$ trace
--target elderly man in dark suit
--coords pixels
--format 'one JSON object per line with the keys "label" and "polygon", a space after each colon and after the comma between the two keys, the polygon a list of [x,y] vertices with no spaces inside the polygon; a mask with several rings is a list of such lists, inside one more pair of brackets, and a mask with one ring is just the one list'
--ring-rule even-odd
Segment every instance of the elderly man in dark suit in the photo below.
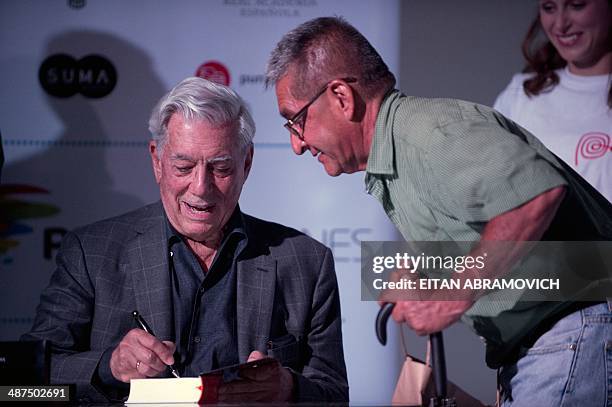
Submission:
{"label": "elderly man in dark suit", "polygon": [[[57,259],[57,268],[42,296],[32,330],[22,340],[47,339],[52,343],[52,383],[76,383],[78,400],[105,401],[126,397],[130,379],[170,375],[170,364],[182,375],[191,376],[213,369],[272,355],[277,362],[261,366],[255,375],[220,387],[219,401],[348,401],[348,390],[342,344],[339,297],[331,250],[298,231],[243,214],[237,203],[252,162],[255,125],[242,99],[229,88],[198,78],[187,78],[165,95],[154,109],[149,124],[153,137],[149,147],[155,176],[160,187],[161,201],[121,216],[88,225],[66,235]],[[137,328],[131,311],[138,310],[156,336]]]}

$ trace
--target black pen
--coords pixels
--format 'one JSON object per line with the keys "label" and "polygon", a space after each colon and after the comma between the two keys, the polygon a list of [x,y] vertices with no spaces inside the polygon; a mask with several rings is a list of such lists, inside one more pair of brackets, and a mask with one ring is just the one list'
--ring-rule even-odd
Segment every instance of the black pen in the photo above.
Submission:
{"label": "black pen", "polygon": [[[139,313],[139,312],[135,310],[131,313],[136,322],[139,326],[142,329],[146,332],[153,336],[155,336],[155,335],[144,319]],[[167,366],[170,368],[171,372],[176,378],[180,378],[180,376],[172,364]]]}

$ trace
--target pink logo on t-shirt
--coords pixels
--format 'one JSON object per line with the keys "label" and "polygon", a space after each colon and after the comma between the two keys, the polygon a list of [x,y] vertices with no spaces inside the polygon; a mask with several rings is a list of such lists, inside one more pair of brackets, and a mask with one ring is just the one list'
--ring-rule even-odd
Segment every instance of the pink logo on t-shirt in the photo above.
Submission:
{"label": "pink logo on t-shirt", "polygon": [[575,157],[575,165],[577,166],[579,161],[579,157],[589,160],[590,159],[596,159],[604,156],[608,152],[612,152],[612,146],[609,135],[602,132],[590,132],[581,136],[576,148]]}

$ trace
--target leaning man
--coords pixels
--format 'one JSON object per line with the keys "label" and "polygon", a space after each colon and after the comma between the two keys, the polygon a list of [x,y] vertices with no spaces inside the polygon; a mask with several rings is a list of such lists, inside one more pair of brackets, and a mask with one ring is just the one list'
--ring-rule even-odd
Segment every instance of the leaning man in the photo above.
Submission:
{"label": "leaning man", "polygon": [[[201,78],[187,78],[163,97],[154,109],[148,125],[153,137],[149,145],[155,178],[160,187],[161,201],[123,215],[82,227],[66,235],[57,258],[57,268],[42,295],[32,329],[22,340],[46,339],[52,343],[51,378],[53,383],[76,383],[78,401],[104,402],[126,398],[131,378],[169,377],[172,370],[185,378],[217,368],[271,356],[277,361],[261,366],[261,374],[219,387],[220,402],[263,401],[348,401],[348,389],[342,344],[339,296],[332,255],[328,248],[295,230],[243,214],[237,202],[252,165],[255,124],[242,99],[230,89]],[[136,326],[131,311],[138,310],[155,336]]]}

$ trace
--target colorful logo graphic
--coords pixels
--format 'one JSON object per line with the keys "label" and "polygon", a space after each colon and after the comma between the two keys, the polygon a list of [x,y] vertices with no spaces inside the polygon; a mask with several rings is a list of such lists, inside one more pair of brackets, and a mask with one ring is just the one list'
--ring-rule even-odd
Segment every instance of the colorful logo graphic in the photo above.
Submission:
{"label": "colorful logo graphic", "polygon": [[110,94],[117,84],[117,72],[112,63],[105,57],[98,55],[88,55],[78,60],[66,54],[55,54],[44,60],[39,70],[38,76],[42,87],[50,95],[61,98],[67,98],[79,93],[88,98],[101,98]]}
{"label": "colorful logo graphic", "polygon": [[15,235],[21,235],[31,233],[34,229],[31,227],[22,221],[27,219],[48,217],[59,213],[59,208],[49,204],[29,202],[22,200],[12,198],[11,195],[22,194],[49,194],[47,190],[34,186],[18,184],[7,184],[5,185],[0,185],[0,255],[5,254],[9,249],[19,246],[19,241],[15,239]]}
{"label": "colorful logo graphic", "polygon": [[206,61],[201,65],[197,68],[195,75],[202,78],[227,86],[229,86],[231,80],[229,71],[226,66],[221,63],[217,61]]}
{"label": "colorful logo graphic", "polygon": [[607,153],[612,151],[612,146],[609,135],[601,132],[590,132],[582,135],[577,145],[575,155],[575,165],[577,166],[580,158],[587,160],[597,159],[602,157]]}

